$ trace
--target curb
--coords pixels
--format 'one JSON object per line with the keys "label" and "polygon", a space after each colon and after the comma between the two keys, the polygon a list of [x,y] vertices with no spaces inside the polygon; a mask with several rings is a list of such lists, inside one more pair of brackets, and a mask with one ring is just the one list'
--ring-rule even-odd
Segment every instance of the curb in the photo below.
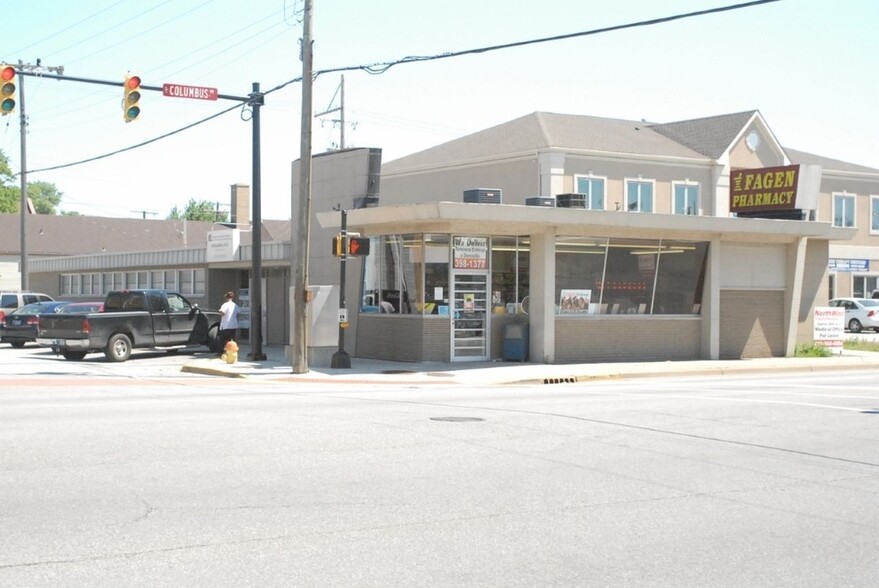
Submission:
{"label": "curb", "polygon": [[219,368],[205,367],[190,365],[185,365],[181,367],[181,372],[194,373],[204,375],[214,375],[232,378],[237,378],[246,379],[247,375],[226,370]]}

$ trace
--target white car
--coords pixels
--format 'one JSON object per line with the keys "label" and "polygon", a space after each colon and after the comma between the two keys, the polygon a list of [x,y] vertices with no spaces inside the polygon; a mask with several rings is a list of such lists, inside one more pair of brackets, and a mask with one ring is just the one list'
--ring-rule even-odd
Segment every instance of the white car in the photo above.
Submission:
{"label": "white car", "polygon": [[841,307],[845,309],[845,328],[852,333],[859,333],[862,329],[867,328],[879,332],[879,299],[863,298],[838,298],[830,301],[829,305],[832,307]]}

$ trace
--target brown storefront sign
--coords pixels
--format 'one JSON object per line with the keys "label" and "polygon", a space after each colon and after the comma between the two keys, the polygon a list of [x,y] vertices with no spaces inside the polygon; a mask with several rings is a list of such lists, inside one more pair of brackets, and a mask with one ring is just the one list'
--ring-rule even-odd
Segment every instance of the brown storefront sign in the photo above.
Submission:
{"label": "brown storefront sign", "polygon": [[796,209],[799,165],[791,165],[753,169],[742,169],[734,170],[731,174],[730,197],[730,213],[745,212],[787,210]]}

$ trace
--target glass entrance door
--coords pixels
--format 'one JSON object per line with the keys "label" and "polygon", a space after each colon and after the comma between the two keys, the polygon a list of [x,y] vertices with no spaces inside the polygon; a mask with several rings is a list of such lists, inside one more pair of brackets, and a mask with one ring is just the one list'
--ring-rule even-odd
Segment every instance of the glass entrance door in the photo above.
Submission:
{"label": "glass entrance door", "polygon": [[489,308],[488,301],[488,271],[469,272],[453,271],[451,357],[452,361],[482,361],[488,359]]}

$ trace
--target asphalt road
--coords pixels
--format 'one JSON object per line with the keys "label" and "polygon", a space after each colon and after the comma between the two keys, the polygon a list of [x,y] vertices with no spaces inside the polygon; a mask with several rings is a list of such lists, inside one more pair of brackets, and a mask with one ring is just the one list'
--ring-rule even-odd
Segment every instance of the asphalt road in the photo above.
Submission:
{"label": "asphalt road", "polygon": [[879,426],[879,371],[848,371],[818,375],[663,379],[527,387],[327,388],[261,380],[118,378],[52,376],[7,380],[0,392],[0,586],[879,586]]}

